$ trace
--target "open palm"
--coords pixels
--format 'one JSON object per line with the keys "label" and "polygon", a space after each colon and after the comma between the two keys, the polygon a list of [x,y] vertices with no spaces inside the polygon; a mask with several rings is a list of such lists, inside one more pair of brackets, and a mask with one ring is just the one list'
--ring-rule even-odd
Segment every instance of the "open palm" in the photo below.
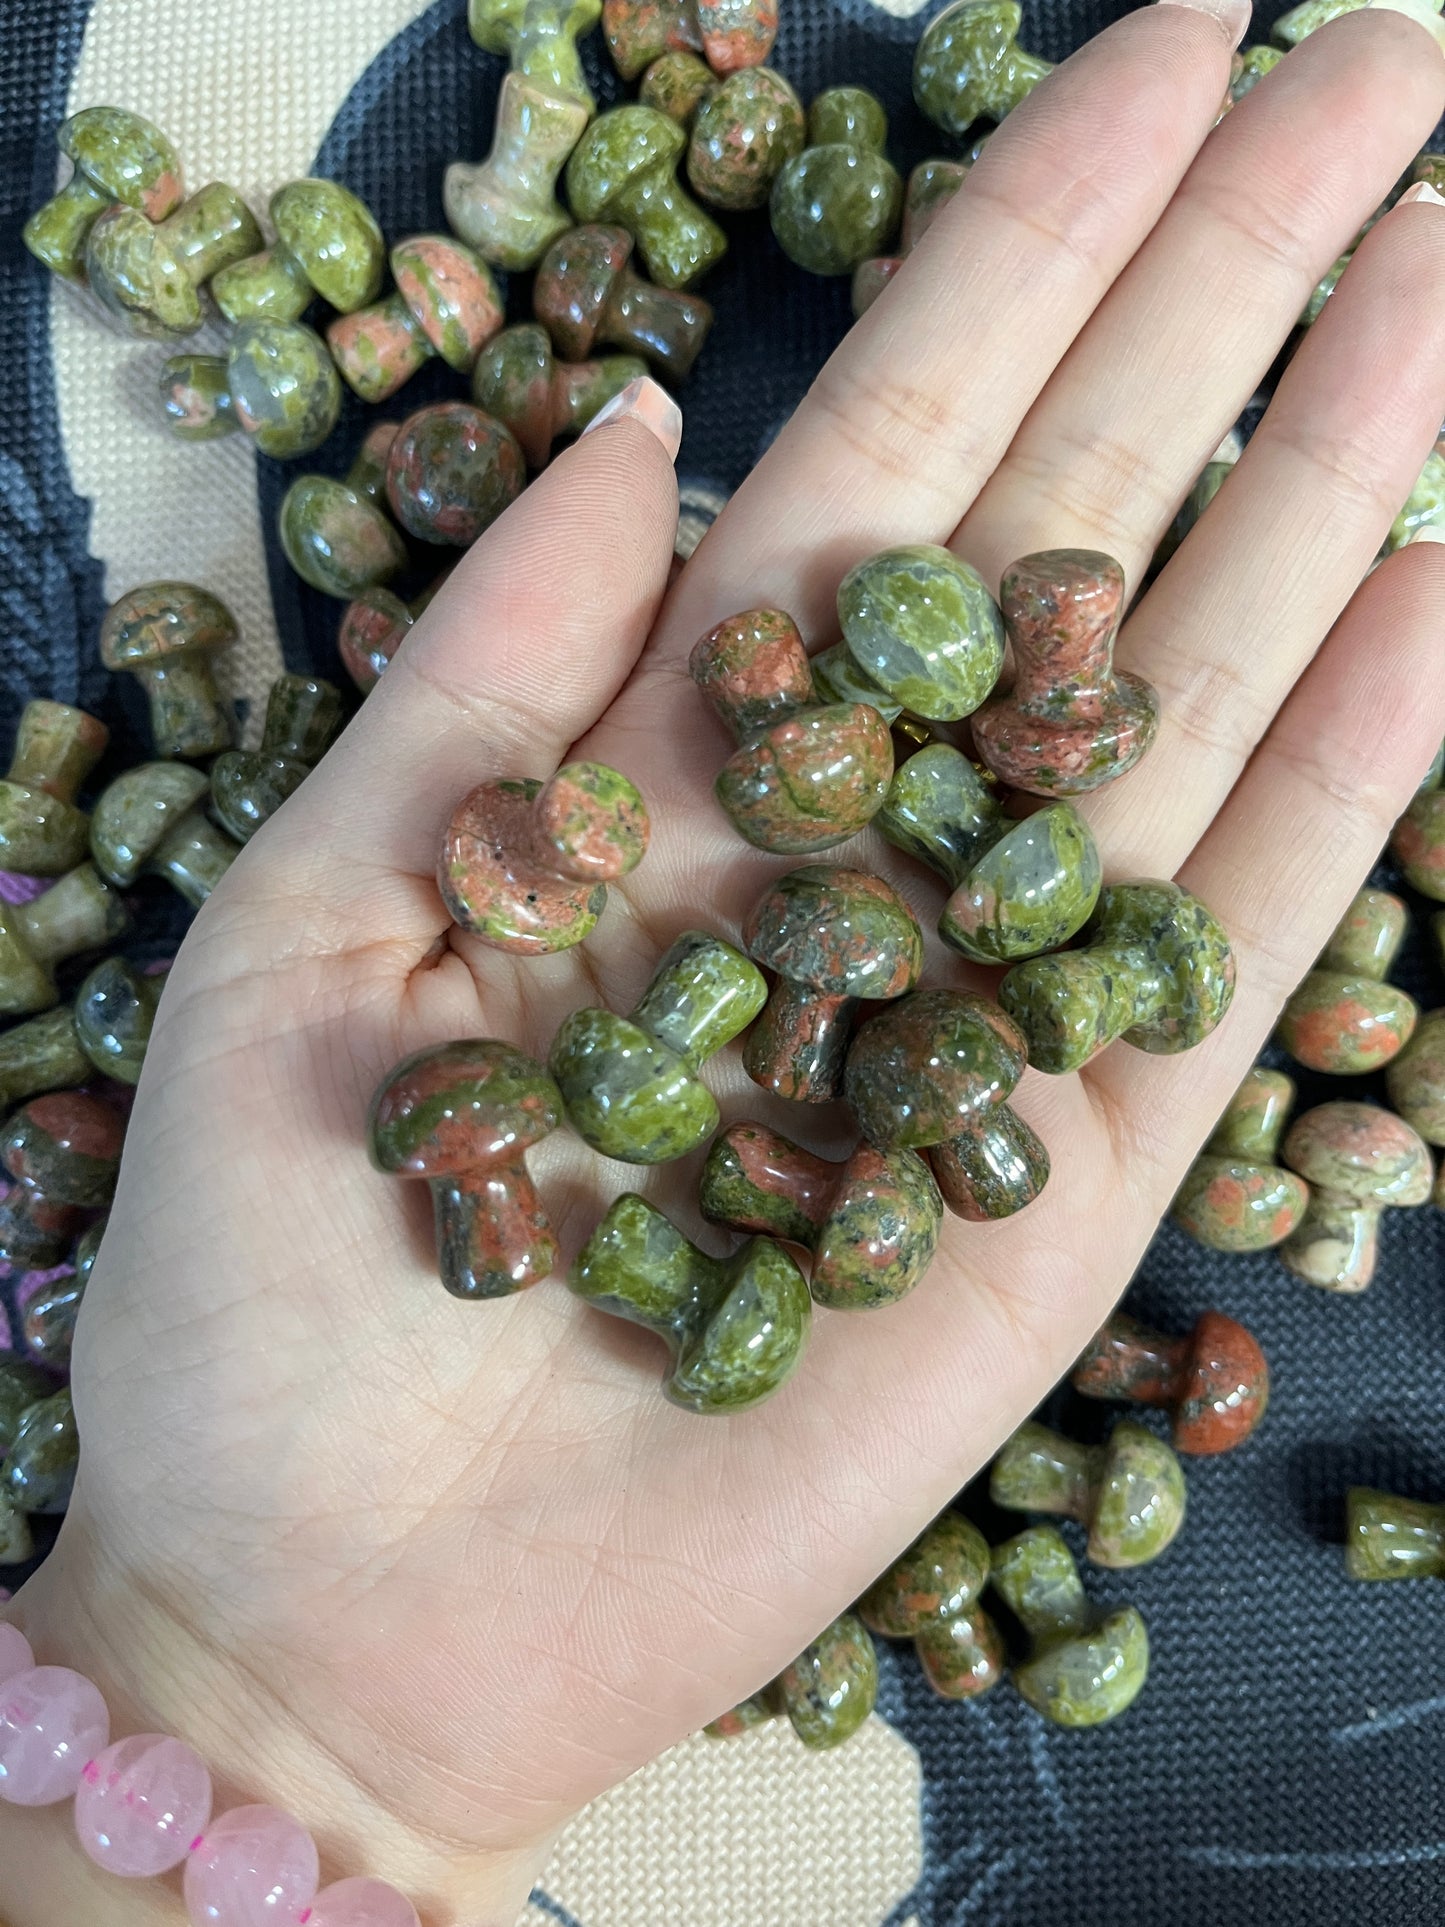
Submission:
{"label": "open palm", "polygon": [[[288,1803],[348,1871],[375,1870],[445,1917],[508,1919],[550,1834],[581,1804],[772,1675],[926,1523],[1045,1392],[1119,1297],[1191,1158],[1358,884],[1445,732],[1445,552],[1412,546],[1361,582],[1439,427],[1445,402],[1445,215],[1407,204],[1376,226],[1291,365],[1239,468],[1124,628],[1118,660],[1154,681],[1165,705],[1159,742],[1136,773],[1086,806],[1111,878],[1176,875],[1214,907],[1234,939],[1240,988],[1226,1024],[1186,1060],[1114,1047],[1080,1077],[1026,1076],[1017,1105],[1054,1154],[1048,1190],[1016,1220],[947,1226],[935,1266],[908,1300],[872,1315],[817,1313],[800,1372],[771,1402],[729,1420],[695,1418],[663,1401],[656,1341],[583,1307],[556,1282],[500,1303],[459,1303],[437,1284],[426,1191],[377,1176],[363,1151],[367,1100],[397,1058],[446,1037],[501,1035],[542,1058],[561,1017],[585,1002],[627,1010],[680,930],[735,931],[777,862],[741,843],[710,794],[728,745],[686,673],[688,647],[713,621],[748,605],[788,608],[813,647],[833,640],[836,583],[861,556],[898,541],[948,542],[993,582],[1018,554],[1065,545],[1112,552],[1136,584],[1181,498],[1270,365],[1313,286],[1404,171],[1445,105],[1445,68],[1420,28],[1393,13],[1353,14],[1308,39],[1210,134],[1228,78],[1229,36],[1206,14],[1170,4],[1133,13],[1058,71],[1012,116],[888,292],[855,328],[660,608],[676,507],[665,453],[635,422],[606,426],[561,459],[469,554],[326,763],[237,862],[189,936],[169,980],[75,1362],[83,1473],[57,1553],[19,1602],[21,1617],[112,1689],[119,1720],[192,1738],[243,1795]],[[518,964],[451,931],[432,876],[440,831],[457,798],[485,775],[547,775],[573,748],[626,770],[650,801],[654,846],[580,950]],[[618,1191],[640,1187],[694,1232],[697,1157],[641,1175],[556,1134],[532,1158],[568,1260]],[[728,1116],[755,1116],[810,1142],[844,1121],[763,1097],[729,1052],[706,1073]],[[932,928],[939,888],[869,832],[833,857],[893,878]],[[934,947],[926,982],[961,982],[959,960]]]}

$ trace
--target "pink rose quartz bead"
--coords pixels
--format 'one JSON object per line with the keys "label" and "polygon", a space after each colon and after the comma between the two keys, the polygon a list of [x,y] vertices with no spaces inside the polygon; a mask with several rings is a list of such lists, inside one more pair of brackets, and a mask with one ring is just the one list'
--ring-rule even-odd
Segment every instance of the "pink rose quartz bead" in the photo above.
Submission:
{"label": "pink rose quartz bead", "polygon": [[275,1807],[256,1805],[229,1810],[213,1823],[186,1862],[184,1898],[191,1927],[289,1927],[315,1898],[319,1884],[319,1862],[316,1844],[298,1821]]}
{"label": "pink rose quartz bead", "polygon": [[0,1799],[17,1806],[38,1807],[54,1804],[75,1795],[85,1765],[105,1748],[109,1739],[109,1715],[98,1689],[86,1678],[67,1668],[39,1667],[12,1677],[0,1691]]}
{"label": "pink rose quartz bead", "polygon": [[418,1917],[410,1902],[387,1883],[367,1878],[350,1878],[328,1887],[319,1895],[306,1919],[305,1927],[419,1927]]}
{"label": "pink rose quartz bead", "polygon": [[75,1802],[75,1824],[81,1847],[95,1863],[114,1875],[127,1878],[154,1878],[180,1865],[209,1822],[213,1802],[210,1774],[199,1756],[180,1740],[156,1735],[134,1735],[113,1744],[84,1767]]}
{"label": "pink rose quartz bead", "polygon": [[8,1623],[0,1623],[0,1687],[20,1673],[33,1670],[36,1663],[29,1643],[18,1629]]}

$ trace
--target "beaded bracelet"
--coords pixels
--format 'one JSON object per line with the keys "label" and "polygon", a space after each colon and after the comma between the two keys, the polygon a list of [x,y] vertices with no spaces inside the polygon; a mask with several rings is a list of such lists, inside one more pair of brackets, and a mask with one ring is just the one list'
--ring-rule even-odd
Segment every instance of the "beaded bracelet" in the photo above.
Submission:
{"label": "beaded bracelet", "polygon": [[284,1927],[420,1927],[414,1907],[392,1886],[370,1878],[349,1878],[320,1891],[318,1847],[297,1819],[276,1808],[259,1804],[235,1808],[212,1820],[212,1785],[208,1769],[193,1749],[177,1739],[139,1734],[110,1744],[110,1715],[95,1684],[68,1668],[37,1666],[29,1642],[15,1627],[0,1621],[0,1801],[22,1807],[41,1807],[72,1798],[79,1844],[94,1863],[123,1878],[148,1878],[167,1873],[184,1864],[184,1900],[191,1927]]}

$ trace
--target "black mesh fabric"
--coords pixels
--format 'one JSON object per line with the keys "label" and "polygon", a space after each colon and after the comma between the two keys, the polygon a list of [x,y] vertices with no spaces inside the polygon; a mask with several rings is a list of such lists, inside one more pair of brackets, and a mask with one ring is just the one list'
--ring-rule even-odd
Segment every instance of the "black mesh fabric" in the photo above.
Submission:
{"label": "black mesh fabric", "polygon": [[[944,1706],[930,1694],[906,1648],[884,1654],[881,1711],[917,1746],[924,1768],[925,1874],[893,1923],[1183,1927],[1254,1916],[1296,1923],[1433,1922],[1445,1916],[1445,1643],[1439,1634],[1445,1591],[1430,1583],[1369,1588],[1346,1583],[1339,1544],[1344,1488],[1359,1481],[1422,1496],[1445,1496],[1445,1219],[1431,1207],[1387,1218],[1378,1280],[1361,1299],[1336,1299],[1292,1279],[1273,1257],[1218,1258],[1165,1227],[1130,1292],[1137,1314],[1179,1330],[1212,1304],[1254,1328],[1273,1366],[1275,1401],[1256,1440],[1232,1458],[1189,1465],[1189,1523],[1159,1564],[1134,1574],[1085,1573],[1098,1602],[1133,1601],[1147,1617],[1155,1662],[1138,1705],[1112,1728],[1076,1735],[1045,1727],[1006,1686],[973,1707]],[[0,395],[0,683],[7,727],[26,696],[46,694],[98,706],[118,730],[118,759],[135,761],[144,746],[132,700],[94,662],[101,575],[86,551],[87,505],[71,491],[56,425],[43,277],[18,248],[18,223],[53,181],[53,135],[85,22],[85,0],[0,0],[0,219],[0,354],[10,373]],[[687,427],[681,466],[735,486],[849,324],[847,283],[811,280],[784,262],[762,216],[730,221],[732,252],[705,290],[719,311],[715,333],[684,395]],[[441,223],[440,182],[446,160],[487,150],[500,66],[470,45],[462,0],[440,0],[386,50],[354,90],[316,160],[369,199],[391,235]],[[860,80],[884,97],[900,166],[947,148],[911,104],[908,67],[922,18],[898,21],[860,0],[786,0],[775,61],[806,98],[826,84]],[[289,664],[333,675],[335,608],[296,584],[272,542],[272,581]],[[1025,44],[1057,60],[1125,9],[1106,1],[1025,0]],[[1398,977],[1429,1007],[1445,998],[1418,924]],[[1109,1411],[1057,1394],[1044,1415],[1085,1437],[1099,1436]],[[343,431],[312,465],[344,469],[363,419],[353,404]],[[622,93],[596,37],[587,48],[589,75],[605,105]],[[262,508],[269,522],[288,475],[263,462]],[[171,910],[157,890],[145,939],[164,942]],[[451,385],[434,367],[407,392],[418,404]],[[979,1507],[986,1528],[1017,1528]]]}

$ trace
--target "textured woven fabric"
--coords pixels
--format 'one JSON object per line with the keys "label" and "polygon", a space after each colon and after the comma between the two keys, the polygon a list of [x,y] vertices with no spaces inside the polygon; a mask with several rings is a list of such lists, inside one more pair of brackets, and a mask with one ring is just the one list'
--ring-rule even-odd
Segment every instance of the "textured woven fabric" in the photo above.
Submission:
{"label": "textured woven fabric", "polygon": [[[810,1756],[779,1726],[726,1746],[693,1739],[597,1804],[563,1838],[525,1920],[588,1927],[1104,1927],[1183,1927],[1249,1913],[1284,1923],[1433,1922],[1445,1915],[1445,1673],[1437,1587],[1350,1588],[1338,1546],[1345,1486],[1364,1481],[1430,1497],[1445,1493],[1445,1220],[1429,1208],[1387,1219],[1379,1280],[1361,1300],[1332,1299],[1293,1280],[1273,1258],[1218,1259],[1166,1228],[1145,1260],[1130,1301],[1140,1315],[1182,1329],[1210,1303],[1254,1327],[1274,1369],[1275,1403],[1255,1443],[1232,1459],[1189,1466],[1190,1521],[1164,1560],[1136,1574],[1085,1573],[1096,1600],[1133,1600],[1147,1617],[1155,1659],[1149,1687],[1127,1718],[1096,1734],[1066,1734],[1042,1725],[1007,1686],[967,1709],[935,1700],[906,1648],[883,1653],[879,1719],[837,1756]],[[138,692],[98,671],[93,642],[106,598],[154,574],[205,580],[235,603],[247,637],[232,666],[235,692],[254,706],[279,661],[333,675],[336,609],[294,582],[268,533],[288,472],[233,444],[181,450],[157,428],[151,383],[159,353],[101,333],[19,251],[18,224],[56,180],[53,128],[67,108],[113,99],[151,114],[178,139],[191,180],[232,179],[259,207],[279,181],[310,168],[339,176],[374,204],[390,236],[439,223],[443,164],[487,149],[500,66],[470,45],[461,0],[228,0],[0,0],[0,344],[11,379],[0,397],[0,713],[7,725],[28,695],[49,694],[99,707],[117,730],[116,762],[137,760],[146,743]],[[814,281],[787,267],[760,217],[731,222],[733,252],[707,289],[719,323],[686,391],[683,467],[735,486],[849,324],[847,283]],[[775,62],[806,97],[830,82],[861,79],[884,96],[900,165],[942,148],[909,101],[908,70],[919,23],[906,0],[786,0]],[[1125,7],[1038,0],[1025,6],[1025,44],[1058,59]],[[175,935],[170,902],[159,889],[144,898],[141,947],[156,955]],[[1397,975],[1429,1006],[1445,987],[1417,939]],[[1093,1438],[1110,1414],[1062,1394],[1045,1415]],[[363,417],[351,404],[343,430],[310,466],[344,469]],[[605,105],[621,92],[595,37],[587,49],[588,74]],[[455,385],[433,367],[406,392],[418,405]],[[979,1506],[985,1527],[1017,1527]]]}

